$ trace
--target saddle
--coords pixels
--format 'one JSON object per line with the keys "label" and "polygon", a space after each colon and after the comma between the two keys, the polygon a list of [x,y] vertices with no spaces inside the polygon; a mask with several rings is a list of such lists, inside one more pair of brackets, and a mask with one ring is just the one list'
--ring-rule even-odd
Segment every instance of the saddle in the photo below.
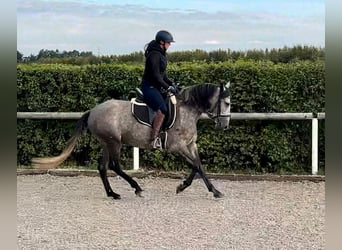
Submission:
{"label": "saddle", "polygon": [[[147,126],[152,127],[153,121],[156,115],[156,112],[151,109],[145,102],[144,99],[143,94],[140,89],[136,89],[137,96],[136,98],[132,98],[131,101],[131,108],[133,116],[137,119],[138,122]],[[171,102],[170,97],[166,97],[165,102],[168,108],[168,112],[165,116],[165,117],[161,130],[165,132],[167,130],[173,127],[174,124],[176,119],[176,105]]]}

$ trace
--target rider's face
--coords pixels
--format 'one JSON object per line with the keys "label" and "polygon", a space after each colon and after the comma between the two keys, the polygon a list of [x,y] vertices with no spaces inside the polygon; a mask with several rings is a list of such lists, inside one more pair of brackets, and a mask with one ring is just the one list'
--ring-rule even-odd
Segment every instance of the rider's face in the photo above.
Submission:
{"label": "rider's face", "polygon": [[172,45],[171,44],[170,42],[165,42],[161,41],[161,46],[164,47],[165,51],[169,49],[168,48]]}

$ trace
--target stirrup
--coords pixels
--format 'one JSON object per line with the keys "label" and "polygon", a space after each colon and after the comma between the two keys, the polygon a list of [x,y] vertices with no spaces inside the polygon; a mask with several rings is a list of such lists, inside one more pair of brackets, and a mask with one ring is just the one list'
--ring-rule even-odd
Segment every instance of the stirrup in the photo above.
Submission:
{"label": "stirrup", "polygon": [[153,149],[157,149],[161,150],[163,149],[162,146],[161,138],[159,137],[155,137],[157,138],[153,139],[152,143],[152,147]]}

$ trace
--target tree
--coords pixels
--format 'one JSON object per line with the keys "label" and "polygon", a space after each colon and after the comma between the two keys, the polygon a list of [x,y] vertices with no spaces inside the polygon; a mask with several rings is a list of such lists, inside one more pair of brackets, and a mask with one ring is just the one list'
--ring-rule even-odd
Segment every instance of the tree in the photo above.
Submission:
{"label": "tree", "polygon": [[22,62],[23,58],[23,54],[21,53],[17,50],[17,63],[18,63]]}

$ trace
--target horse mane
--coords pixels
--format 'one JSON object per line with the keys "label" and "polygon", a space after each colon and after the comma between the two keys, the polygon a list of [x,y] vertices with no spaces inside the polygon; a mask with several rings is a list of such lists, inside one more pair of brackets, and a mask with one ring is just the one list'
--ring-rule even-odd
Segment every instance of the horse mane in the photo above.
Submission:
{"label": "horse mane", "polygon": [[218,86],[214,84],[210,83],[202,83],[204,84],[199,84],[184,88],[181,92],[180,94],[180,98],[184,104],[188,105],[193,106],[203,111],[207,110],[211,107],[211,103],[209,102],[211,98],[214,94],[217,89]]}

